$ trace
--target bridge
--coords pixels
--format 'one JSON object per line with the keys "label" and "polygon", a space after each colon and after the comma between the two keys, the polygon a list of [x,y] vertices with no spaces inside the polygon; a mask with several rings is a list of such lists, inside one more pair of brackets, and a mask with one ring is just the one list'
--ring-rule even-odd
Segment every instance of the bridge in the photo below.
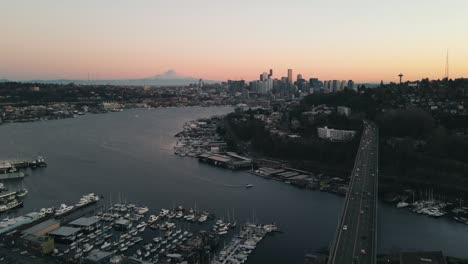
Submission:
{"label": "bridge", "polygon": [[328,264],[376,264],[377,224],[378,164],[378,129],[375,124],[365,121],[363,132],[356,157],[350,180],[349,188],[346,196],[341,218],[335,234],[335,238],[331,247]]}

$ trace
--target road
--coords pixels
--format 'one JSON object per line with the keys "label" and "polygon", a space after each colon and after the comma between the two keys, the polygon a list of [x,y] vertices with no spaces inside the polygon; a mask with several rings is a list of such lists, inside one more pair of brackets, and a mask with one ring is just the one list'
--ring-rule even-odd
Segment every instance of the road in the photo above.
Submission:
{"label": "road", "polygon": [[335,239],[331,249],[328,264],[374,264],[376,259],[377,209],[378,181],[378,128],[372,123],[368,122],[364,122],[364,129],[350,180],[349,190],[346,196],[342,216],[337,229]]}

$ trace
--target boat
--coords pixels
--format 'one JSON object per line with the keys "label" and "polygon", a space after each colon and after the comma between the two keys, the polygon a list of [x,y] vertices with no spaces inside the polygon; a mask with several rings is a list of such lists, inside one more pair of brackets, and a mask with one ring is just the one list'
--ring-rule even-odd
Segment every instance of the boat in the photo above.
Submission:
{"label": "boat", "polygon": [[199,217],[198,222],[202,223],[206,221],[207,221],[208,216],[205,214],[203,214]]}
{"label": "boat", "polygon": [[147,224],[152,224],[156,222],[159,218],[159,216],[154,215],[150,215],[150,216],[147,222],[149,223]]}
{"label": "boat", "polygon": [[144,206],[146,207],[141,207],[136,210],[138,214],[141,214],[142,215],[149,211],[148,207]]}
{"label": "boat", "polygon": [[75,207],[73,206],[68,206],[65,204],[61,204],[59,208],[55,211],[55,215],[58,216],[62,215],[70,211]]}
{"label": "boat", "polygon": [[181,218],[183,216],[183,212],[182,211],[178,211],[175,217],[177,218]]}
{"label": "boat", "polygon": [[11,201],[4,205],[0,205],[0,212],[4,212],[10,210],[24,206],[23,205],[23,201],[19,201],[15,199]]}
{"label": "boat", "polygon": [[159,214],[160,217],[164,217],[168,215],[169,211],[170,210],[165,209],[161,209],[160,213]]}
{"label": "boat", "polygon": [[399,202],[396,206],[398,208],[403,208],[409,206],[409,204],[403,201]]}
{"label": "boat", "polygon": [[84,251],[85,253],[91,251],[92,250],[94,246],[91,244],[85,245],[85,248],[83,249],[83,253]]}
{"label": "boat", "polygon": [[21,178],[23,178],[27,175],[22,172],[11,172],[7,173],[0,173],[0,180],[16,179]]}
{"label": "boat", "polygon": [[142,229],[140,228],[146,227],[147,224],[144,222],[142,222],[136,226],[136,229]]}
{"label": "boat", "polygon": [[245,187],[247,188],[251,188],[254,186],[251,184],[246,184]]}
{"label": "boat", "polygon": [[28,194],[28,190],[27,189],[23,189],[21,190],[16,192],[16,196],[20,198],[24,197]]}

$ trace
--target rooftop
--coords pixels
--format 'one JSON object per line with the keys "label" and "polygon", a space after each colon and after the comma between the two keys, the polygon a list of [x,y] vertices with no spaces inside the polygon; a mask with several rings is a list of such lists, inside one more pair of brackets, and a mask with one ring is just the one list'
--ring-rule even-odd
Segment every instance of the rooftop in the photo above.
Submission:
{"label": "rooftop", "polygon": [[49,233],[51,235],[56,236],[67,237],[72,235],[80,231],[80,230],[81,229],[72,227],[64,226],[63,226]]}
{"label": "rooftop", "polygon": [[98,263],[104,259],[111,257],[113,254],[112,252],[97,250],[93,250],[87,257],[86,259],[89,261]]}
{"label": "rooftop", "polygon": [[100,220],[94,217],[82,217],[78,219],[77,219],[70,223],[68,224],[74,226],[87,227],[96,224]]}
{"label": "rooftop", "polygon": [[34,234],[50,227],[55,225],[59,224],[59,222],[53,219],[48,219],[50,220],[47,220],[24,230],[23,233],[28,234]]}

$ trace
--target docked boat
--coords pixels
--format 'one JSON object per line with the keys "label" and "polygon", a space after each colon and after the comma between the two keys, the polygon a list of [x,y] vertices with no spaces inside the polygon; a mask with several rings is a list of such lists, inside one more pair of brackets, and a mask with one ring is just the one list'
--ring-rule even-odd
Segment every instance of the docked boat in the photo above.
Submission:
{"label": "docked boat", "polygon": [[136,210],[138,214],[142,215],[149,211],[149,208],[145,206],[146,207],[141,207]]}
{"label": "docked boat", "polygon": [[83,250],[84,253],[88,252],[92,250],[94,246],[91,244],[87,244],[89,245],[85,245],[85,248]]}
{"label": "docked boat", "polygon": [[0,173],[0,180],[1,180],[18,179],[23,178],[27,175],[22,172],[10,172],[8,173]]}
{"label": "docked boat", "polygon": [[16,192],[16,196],[20,198],[21,198],[25,197],[28,193],[28,190],[27,189],[23,189],[21,190]]}
{"label": "docked boat", "polygon": [[206,221],[207,221],[208,216],[205,214],[203,214],[199,217],[198,222],[202,223]]}
{"label": "docked boat", "polygon": [[409,204],[403,201],[399,202],[396,206],[398,208],[403,208],[409,206]]}
{"label": "docked boat", "polygon": [[147,222],[149,223],[147,224],[152,224],[156,222],[159,218],[159,216],[154,215],[150,215],[150,216]]}
{"label": "docked boat", "polygon": [[38,156],[35,161],[30,162],[29,167],[32,169],[38,168],[47,167],[47,164],[43,156]]}
{"label": "docked boat", "polygon": [[161,209],[160,213],[159,214],[160,217],[164,217],[168,215],[169,214],[169,210],[165,209]]}
{"label": "docked boat", "polygon": [[68,206],[65,204],[61,204],[59,208],[55,211],[55,215],[58,216],[62,215],[70,211],[75,207],[73,206]]}
{"label": "docked boat", "polygon": [[15,199],[10,201],[6,204],[0,205],[0,212],[3,212],[8,211],[13,209],[18,208],[23,206],[23,201],[20,201]]}

